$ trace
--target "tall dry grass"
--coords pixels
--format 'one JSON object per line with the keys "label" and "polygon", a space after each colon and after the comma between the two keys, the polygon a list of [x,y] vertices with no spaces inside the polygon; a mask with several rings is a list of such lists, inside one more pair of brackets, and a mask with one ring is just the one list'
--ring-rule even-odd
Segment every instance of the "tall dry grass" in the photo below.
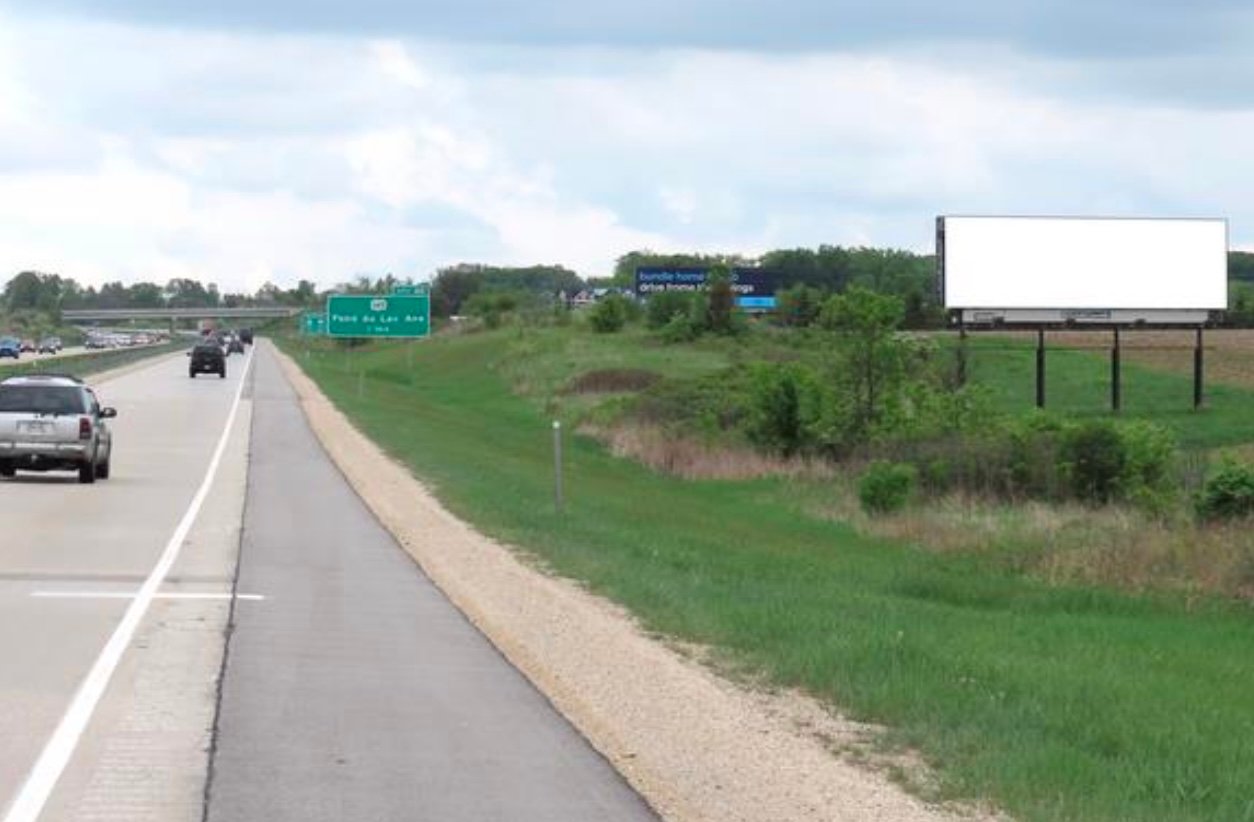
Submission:
{"label": "tall dry grass", "polygon": [[1139,592],[1162,590],[1254,600],[1254,522],[1196,525],[1183,511],[1166,519],[1132,508],[1114,506],[1095,508],[1080,505],[1033,502],[1009,504],[956,495],[920,502],[900,513],[872,518],[860,510],[852,484],[837,486],[837,498],[819,508],[822,515],[848,522],[864,533],[905,541],[938,552],[979,553],[1011,568],[1054,583],[1086,583]]}
{"label": "tall dry grass", "polygon": [[594,437],[605,444],[615,456],[634,460],[657,472],[689,479],[743,480],[776,477],[823,479],[833,475],[833,466],[823,461],[796,457],[788,458],[763,454],[746,447],[740,448],[708,444],[693,438],[677,436],[660,427],[636,424],[623,424],[607,427],[586,424],[580,427],[580,433]]}

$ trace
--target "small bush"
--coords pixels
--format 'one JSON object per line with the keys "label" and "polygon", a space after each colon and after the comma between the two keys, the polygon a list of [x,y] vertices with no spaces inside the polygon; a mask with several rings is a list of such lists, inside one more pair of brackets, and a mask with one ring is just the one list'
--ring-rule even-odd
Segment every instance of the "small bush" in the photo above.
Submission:
{"label": "small bush", "polygon": [[677,316],[688,317],[691,311],[692,293],[680,291],[666,291],[651,295],[646,304],[645,312],[646,324],[649,328],[657,330],[666,327]]}
{"label": "small bush", "polygon": [[1072,494],[1080,501],[1105,504],[1123,495],[1128,456],[1124,441],[1113,423],[1094,421],[1084,423],[1069,430],[1064,434],[1062,452]]}
{"label": "small bush", "polygon": [[614,333],[619,331],[624,327],[632,313],[631,307],[626,297],[618,294],[609,294],[594,305],[589,315],[589,321],[594,331],[598,333]]}
{"label": "small bush", "polygon": [[703,329],[701,325],[694,321],[691,309],[688,314],[674,314],[670,319],[661,329],[660,335],[663,341],[669,343],[680,343],[693,341],[701,335]]}
{"label": "small bush", "polygon": [[1200,517],[1207,520],[1231,519],[1248,516],[1254,512],[1254,466],[1231,459],[1225,459],[1215,473],[1207,479],[1197,501],[1197,511]]}
{"label": "small bush", "polygon": [[1167,490],[1172,480],[1172,471],[1177,452],[1177,442],[1172,432],[1161,426],[1142,421],[1133,421],[1119,425],[1119,431],[1126,453],[1125,476],[1125,490],[1129,495],[1150,492],[1158,493]]}
{"label": "small bush", "polygon": [[750,441],[788,457],[804,449],[812,443],[812,426],[819,416],[821,393],[817,377],[810,369],[796,363],[773,366],[761,366],[753,370],[750,419],[747,432]]}
{"label": "small bush", "polygon": [[752,392],[752,378],[748,368],[733,367],[691,379],[662,379],[636,397],[630,406],[630,415],[635,422],[647,426],[659,427],[678,434],[721,437],[742,432],[749,414],[749,398]]}
{"label": "small bush", "polygon": [[905,506],[914,491],[918,471],[912,465],[877,460],[871,464],[859,480],[858,487],[859,499],[864,510],[872,514],[882,514],[899,510]]}

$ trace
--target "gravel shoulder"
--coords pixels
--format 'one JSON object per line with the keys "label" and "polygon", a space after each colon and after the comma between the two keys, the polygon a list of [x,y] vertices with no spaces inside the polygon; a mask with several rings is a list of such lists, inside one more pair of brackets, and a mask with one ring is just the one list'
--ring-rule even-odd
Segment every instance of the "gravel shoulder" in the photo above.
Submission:
{"label": "gravel shoulder", "polygon": [[351,425],[290,358],[273,348],[316,436],[361,498],[443,592],[518,669],[522,671],[665,819],[677,822],[771,822],[775,820],[943,820],[998,818],[984,811],[929,805],[890,779],[886,767],[854,762],[850,752],[865,752],[876,730],[833,715],[813,700],[799,694],[758,691],[720,677],[699,663],[699,649],[679,649],[645,634],[627,612],[570,581],[545,574],[509,548],[485,537],[447,512],[420,482]]}

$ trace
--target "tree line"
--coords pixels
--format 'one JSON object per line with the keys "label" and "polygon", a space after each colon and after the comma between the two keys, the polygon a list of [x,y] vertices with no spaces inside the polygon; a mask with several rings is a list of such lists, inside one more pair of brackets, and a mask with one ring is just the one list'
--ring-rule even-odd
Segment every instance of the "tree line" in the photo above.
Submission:
{"label": "tree line", "polygon": [[[445,317],[473,310],[492,312],[509,305],[510,310],[548,310],[562,293],[569,297],[590,286],[631,289],[638,266],[690,267],[756,266],[772,273],[790,323],[805,324],[823,295],[842,294],[854,286],[900,298],[905,308],[906,327],[931,327],[944,323],[933,256],[895,249],[822,245],[817,248],[774,249],[757,258],[731,254],[669,253],[635,250],[618,257],[611,276],[585,278],[560,264],[519,267],[460,264],[438,269],[431,282],[432,314]],[[0,308],[9,312],[32,310],[56,316],[66,309],[179,307],[200,308],[280,305],[317,307],[329,293],[388,293],[394,285],[413,282],[412,278],[359,276],[328,290],[319,290],[314,282],[303,279],[287,290],[268,282],[254,293],[221,292],[216,284],[189,278],[171,278],[164,283],[111,281],[96,287],[53,273],[22,271],[7,282],[0,297]],[[1254,253],[1234,251],[1227,256],[1231,303],[1226,320],[1228,325],[1254,326]]]}
{"label": "tree line", "polygon": [[313,282],[301,279],[294,288],[282,289],[269,282],[253,293],[221,293],[215,283],[205,284],[192,278],[173,278],[163,284],[147,281],[126,284],[119,281],[107,282],[98,287],[82,285],[74,279],[56,274],[24,270],[7,281],[0,296],[0,306],[6,313],[39,312],[59,320],[61,311],[80,309],[179,308],[228,308],[273,305],[303,306],[316,304],[321,296]]}

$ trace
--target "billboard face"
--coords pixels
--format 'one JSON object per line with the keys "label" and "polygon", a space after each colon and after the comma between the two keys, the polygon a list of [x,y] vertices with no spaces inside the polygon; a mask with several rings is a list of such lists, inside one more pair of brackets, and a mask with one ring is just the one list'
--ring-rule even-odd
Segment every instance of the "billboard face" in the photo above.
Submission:
{"label": "billboard face", "polygon": [[952,309],[1040,309],[1117,311],[1224,310],[1227,306],[1227,222],[1220,219],[1148,219],[1017,217],[941,217],[938,226],[938,250],[945,306]]}

